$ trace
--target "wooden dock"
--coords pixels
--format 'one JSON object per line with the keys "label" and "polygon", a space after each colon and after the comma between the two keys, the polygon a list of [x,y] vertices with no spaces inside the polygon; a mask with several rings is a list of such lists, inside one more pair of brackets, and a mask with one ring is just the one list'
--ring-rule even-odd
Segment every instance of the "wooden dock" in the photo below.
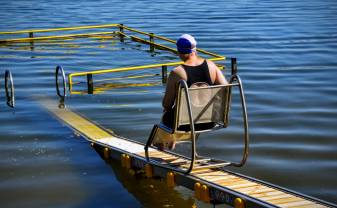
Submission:
{"label": "wooden dock", "polygon": [[145,171],[149,176],[158,176],[163,178],[167,178],[168,186],[181,185],[195,191],[195,195],[198,199],[215,204],[222,203],[235,207],[250,208],[265,207],[306,208],[337,207],[336,205],[326,202],[285,189],[242,175],[225,170],[215,169],[203,169],[194,171],[190,174],[175,173],[161,165],[168,162],[172,163],[176,163],[179,168],[179,162],[185,159],[169,153],[160,152],[155,149],[150,149],[151,162],[147,164],[144,154],[144,144],[119,137],[92,122],[80,115],[68,109],[60,109],[58,102],[46,99],[39,99],[40,103],[59,120],[67,125],[94,145],[102,146],[106,157],[111,157],[122,161],[122,165],[132,169],[146,169]]}

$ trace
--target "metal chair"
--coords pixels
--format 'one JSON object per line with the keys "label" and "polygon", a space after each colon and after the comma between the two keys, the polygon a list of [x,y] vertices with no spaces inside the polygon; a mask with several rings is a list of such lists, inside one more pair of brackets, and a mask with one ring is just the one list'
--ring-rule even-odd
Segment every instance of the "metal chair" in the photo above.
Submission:
{"label": "metal chair", "polygon": [[[159,132],[165,132],[170,135],[179,134],[189,134],[188,139],[191,141],[192,149],[190,158],[185,157],[186,161],[190,161],[189,167],[185,170],[181,168],[176,168],[177,164],[169,163],[163,167],[188,174],[193,170],[208,168],[217,168],[227,166],[235,166],[239,167],[244,165],[248,156],[249,135],[248,134],[248,123],[246,107],[244,95],[241,80],[239,76],[235,74],[231,78],[229,84],[192,88],[188,88],[187,83],[183,80],[178,83],[179,86],[176,95],[176,99],[173,128],[169,128],[162,123],[154,126],[145,146],[145,154],[147,161],[156,163],[156,160],[150,160],[149,153],[149,147],[152,146],[154,140]],[[206,132],[228,127],[229,121],[229,116],[231,101],[231,93],[233,87],[238,87],[240,92],[241,103],[244,127],[244,150],[242,158],[239,163],[221,160],[200,156],[196,153],[196,135]],[[177,155],[177,154],[167,150],[159,150],[164,151]],[[194,167],[196,163],[198,166]]]}

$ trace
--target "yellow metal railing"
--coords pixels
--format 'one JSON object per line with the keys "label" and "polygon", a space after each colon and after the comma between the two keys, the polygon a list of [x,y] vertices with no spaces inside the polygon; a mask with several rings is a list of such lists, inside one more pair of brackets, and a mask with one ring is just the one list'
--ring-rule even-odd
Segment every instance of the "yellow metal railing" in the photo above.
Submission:
{"label": "yellow metal railing", "polygon": [[61,39],[73,37],[89,37],[95,35],[110,34],[117,33],[115,32],[100,32],[94,33],[72,34],[66,35],[52,36],[48,36],[34,37],[34,34],[39,33],[55,32],[60,31],[82,30],[94,29],[101,28],[117,28],[121,25],[119,24],[108,24],[104,25],[85,26],[71,27],[60,28],[44,29],[26,30],[14,31],[10,31],[0,32],[0,35],[14,35],[23,34],[27,33],[29,37],[27,38],[22,38],[4,39],[0,39],[0,44],[6,43],[21,42],[29,42],[41,40],[56,39]]}
{"label": "yellow metal railing", "polygon": [[[168,62],[166,63],[155,64],[147,65],[136,66],[128,67],[117,68],[109,69],[97,70],[82,72],[77,72],[68,74],[68,78],[69,88],[70,93],[72,93],[73,77],[78,76],[94,75],[101,74],[112,73],[128,71],[139,70],[145,69],[165,67],[172,66],[177,66],[181,64],[183,64],[183,62]],[[208,60],[217,61],[223,60],[226,58],[222,57],[220,58],[212,58]]]}
{"label": "yellow metal railing", "polygon": [[[152,34],[154,33],[149,33],[134,29],[123,25],[119,25],[119,27],[123,27],[122,28],[133,32],[138,33],[143,35],[152,36],[155,38],[166,41],[172,43],[176,44],[176,41],[168,38],[156,35]],[[197,51],[211,56],[224,58],[224,57],[218,54],[213,53],[197,48]],[[176,51],[175,48],[174,50]]]}
{"label": "yellow metal railing", "polygon": [[74,30],[92,29],[99,28],[120,27],[120,24],[104,24],[106,25],[102,25],[84,26],[70,27],[60,28],[42,29],[28,30],[12,31],[4,32],[0,32],[0,35],[9,34],[16,34],[33,33],[37,33],[61,31]]}
{"label": "yellow metal railing", "polygon": [[[84,26],[59,28],[45,29],[25,30],[6,32],[0,32],[0,38],[2,34],[3,35],[11,35],[24,34],[26,33],[30,36],[27,38],[22,38],[0,39],[0,43],[25,42],[31,42],[52,39],[63,39],[79,37],[90,37],[100,35],[104,35],[115,34],[119,35],[121,43],[125,40],[123,38],[128,38],[134,41],[143,43],[149,45],[152,52],[156,49],[169,51],[177,54],[177,49],[166,45],[161,43],[155,42],[155,39],[160,40],[163,42],[171,44],[175,44],[176,41],[171,39],[150,33],[131,28],[126,26],[122,24],[106,24],[104,25]],[[70,93],[76,93],[73,89],[73,78],[79,76],[87,76],[88,80],[91,79],[92,84],[92,75],[111,73],[122,72],[127,71],[148,69],[153,68],[162,68],[162,72],[163,82],[167,75],[167,67],[172,66],[176,66],[181,64],[184,62],[169,62],[163,63],[119,68],[105,69],[81,72],[77,72],[68,74],[68,78],[69,88]],[[117,29],[117,31],[86,33],[75,34],[57,35],[34,37],[34,33],[42,33],[62,31],[79,30],[85,30],[96,29],[98,28],[102,29],[105,28],[113,28]],[[200,49],[196,49],[199,53],[210,56],[209,60],[216,61],[225,60],[225,57],[217,54]],[[130,35],[125,32],[127,31],[146,36],[149,38],[148,40],[134,35]],[[89,90],[89,84],[88,86],[88,92]]]}
{"label": "yellow metal railing", "polygon": [[34,37],[28,38],[20,38],[12,39],[0,40],[0,43],[19,42],[29,42],[42,40],[59,39],[63,39],[81,37],[88,37],[100,35],[116,34],[116,32],[99,32],[97,33],[92,33],[74,34],[63,35],[51,36]]}

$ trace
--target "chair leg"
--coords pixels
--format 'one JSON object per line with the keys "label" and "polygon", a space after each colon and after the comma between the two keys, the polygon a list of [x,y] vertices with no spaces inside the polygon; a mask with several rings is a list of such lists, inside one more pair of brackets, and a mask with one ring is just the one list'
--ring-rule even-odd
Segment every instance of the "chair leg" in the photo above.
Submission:
{"label": "chair leg", "polygon": [[[198,140],[200,135],[200,133],[196,133],[195,138],[195,140]],[[197,150],[195,147],[195,157],[198,158],[199,156],[198,152],[197,154]]]}
{"label": "chair leg", "polygon": [[190,165],[189,169],[184,173],[188,174],[192,171],[195,163],[196,157],[196,147],[195,143],[196,135],[194,132],[194,128],[192,128],[191,135],[192,139],[191,137],[192,141],[192,150],[191,150],[192,152]]}
{"label": "chair leg", "polygon": [[152,129],[146,144],[144,148],[145,152],[145,156],[147,161],[149,162],[149,156],[148,151],[149,145],[150,147],[154,139],[154,137],[157,131],[158,127],[158,125],[154,125]]}

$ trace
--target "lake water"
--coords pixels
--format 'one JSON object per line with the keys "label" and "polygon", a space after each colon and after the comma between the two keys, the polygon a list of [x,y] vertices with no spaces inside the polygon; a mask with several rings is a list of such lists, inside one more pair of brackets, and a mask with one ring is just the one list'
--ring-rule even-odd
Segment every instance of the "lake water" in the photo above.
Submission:
{"label": "lake water", "polygon": [[[337,204],[337,81],[337,1],[299,0],[275,1],[260,0],[214,1],[148,1],[97,1],[77,0],[73,1],[57,0],[16,1],[2,0],[0,10],[0,31],[118,23],[174,39],[185,33],[194,34],[200,48],[238,59],[239,74],[243,81],[247,102],[251,138],[250,153],[247,164],[242,168],[236,168],[232,170]],[[37,96],[57,98],[55,93],[54,72],[56,65],[62,65],[67,73],[81,71],[166,62],[178,60],[174,55],[164,51],[150,53],[147,46],[128,41],[121,43],[116,39],[83,39],[36,43],[33,50],[26,44],[15,44],[0,48],[0,74],[8,69],[12,71],[15,80],[17,106],[14,110],[6,107],[4,95],[3,77],[0,81],[0,197],[0,207],[191,207],[194,201],[192,192],[180,187],[169,191],[163,181],[134,178],[121,169],[119,164],[107,164],[90,146],[83,138],[77,136],[67,127],[60,123],[41,107],[36,100]],[[95,95],[71,95],[66,101],[67,106],[120,135],[139,141],[145,142],[153,124],[161,119],[161,101],[164,89],[160,76],[151,76],[140,79],[125,79],[101,84],[107,90]],[[229,129],[201,138],[198,144],[201,152],[222,158],[235,160],[240,158],[242,138],[238,114],[232,114],[233,124]],[[116,74],[111,76],[120,77],[131,75],[160,73],[159,69]],[[150,85],[119,88],[111,88],[111,83],[120,84],[150,83]],[[231,70],[224,70],[227,78]],[[237,103],[234,99],[234,111]],[[202,207],[207,205],[197,202]]]}

